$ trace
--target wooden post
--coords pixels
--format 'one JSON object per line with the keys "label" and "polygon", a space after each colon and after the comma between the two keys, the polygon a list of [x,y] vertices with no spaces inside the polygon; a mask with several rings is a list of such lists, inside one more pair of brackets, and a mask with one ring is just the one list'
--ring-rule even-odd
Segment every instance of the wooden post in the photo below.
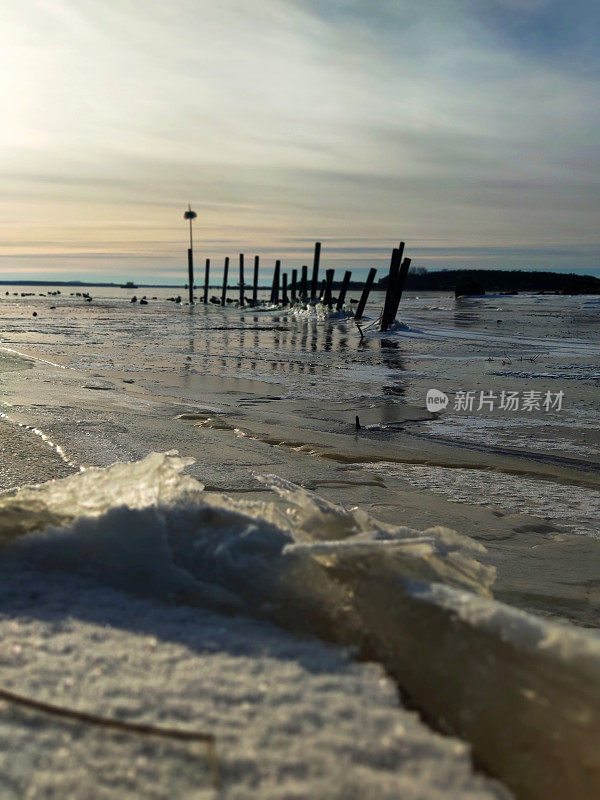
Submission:
{"label": "wooden post", "polygon": [[320,294],[319,292],[318,302],[322,302],[324,298],[326,286],[326,279],[322,279],[321,283]]}
{"label": "wooden post", "polygon": [[375,268],[371,268],[367,277],[360,300],[355,313],[355,319],[361,319],[363,315],[374,280],[377,271]]}
{"label": "wooden post", "polygon": [[279,305],[279,289],[280,267],[281,263],[280,260],[277,260],[275,266],[271,294],[271,305]]}
{"label": "wooden post", "polygon": [[296,304],[297,282],[297,269],[292,269],[291,288],[291,300],[292,304]]}
{"label": "wooden post", "polygon": [[204,292],[203,299],[204,304],[207,304],[208,300],[209,281],[210,265],[210,259],[206,258],[205,269]]}
{"label": "wooden post", "polygon": [[301,298],[302,302],[306,303],[308,295],[308,269],[307,265],[303,265],[301,273],[302,274],[301,281],[300,290]]}
{"label": "wooden post", "polygon": [[225,307],[226,303],[227,284],[229,265],[229,257],[225,257],[224,268],[223,283],[221,301],[221,306]]}
{"label": "wooden post", "polygon": [[336,306],[336,310],[341,311],[343,308],[344,302],[351,276],[351,271],[345,271],[344,276],[338,298]]}
{"label": "wooden post", "polygon": [[[405,246],[405,241],[400,241],[398,249],[399,252],[397,256],[398,271],[394,283],[386,317],[386,328],[381,328],[386,331],[388,326],[392,324],[396,316],[397,310],[400,300],[404,281],[403,279],[399,295],[396,302],[396,296],[398,292],[402,259]],[[388,296],[386,291],[386,302]]]}
{"label": "wooden post", "polygon": [[244,254],[240,252],[239,257],[239,303],[240,307],[243,307],[245,302],[244,297],[245,292],[244,275]]}
{"label": "wooden post", "polygon": [[381,331],[387,331],[388,327],[391,322],[390,316],[397,283],[400,265],[401,253],[400,248],[394,248],[392,252],[385,298],[380,327]]}
{"label": "wooden post", "polygon": [[311,302],[315,302],[317,293],[318,283],[318,277],[320,257],[321,246],[321,242],[316,242],[315,246],[313,264],[313,268],[311,286],[311,297],[310,295]]}
{"label": "wooden post", "polygon": [[188,248],[188,277],[189,297],[189,301],[190,305],[194,305],[193,286],[194,275],[193,264],[193,252],[192,248]]}
{"label": "wooden post", "polygon": [[334,274],[334,269],[326,269],[326,282],[323,301],[328,308],[332,308],[333,303],[332,300],[332,286]]}
{"label": "wooden post", "polygon": [[282,306],[288,306],[287,284],[288,278],[287,273],[283,273],[282,278]]}
{"label": "wooden post", "polygon": [[257,296],[258,290],[259,264],[259,256],[255,254],[254,263],[254,269],[253,288],[252,301],[254,306],[258,305],[258,300]]}
{"label": "wooden post", "polygon": [[396,288],[390,313],[390,324],[392,324],[396,317],[406,280],[407,274],[409,270],[411,262],[411,258],[405,258],[402,263],[399,273]]}

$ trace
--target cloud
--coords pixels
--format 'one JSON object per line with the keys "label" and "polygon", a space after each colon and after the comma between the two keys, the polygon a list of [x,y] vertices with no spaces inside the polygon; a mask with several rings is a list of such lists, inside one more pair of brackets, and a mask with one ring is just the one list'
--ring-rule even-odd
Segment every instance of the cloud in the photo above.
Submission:
{"label": "cloud", "polygon": [[3,4],[3,30],[9,30],[0,71],[6,113],[0,136],[5,165],[0,200],[4,221],[0,228],[4,242],[27,242],[39,252],[52,241],[80,248],[93,223],[95,232],[89,249],[123,252],[121,222],[125,219],[131,247],[149,240],[177,252],[181,209],[190,201],[199,209],[198,230],[214,243],[245,239],[251,248],[272,247],[288,235],[343,239],[361,232],[367,247],[398,238],[461,241],[465,245],[562,243],[573,245],[596,241],[595,215],[598,186],[598,57],[589,42],[596,7],[581,0],[566,7],[555,0],[376,0],[367,4],[356,0],[275,0],[149,3],[138,0],[35,0],[27,5]]}

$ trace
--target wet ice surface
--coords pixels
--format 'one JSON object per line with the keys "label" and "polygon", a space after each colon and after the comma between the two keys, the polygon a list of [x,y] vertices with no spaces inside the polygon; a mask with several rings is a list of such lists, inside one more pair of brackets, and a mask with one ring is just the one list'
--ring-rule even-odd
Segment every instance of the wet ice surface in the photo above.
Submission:
{"label": "wet ice surface", "polygon": [[394,476],[406,480],[413,486],[437,493],[455,502],[497,507],[503,514],[524,513],[538,518],[571,532],[600,538],[600,491],[514,475],[473,469],[448,468],[379,462],[364,465],[364,469],[386,476]]}
{"label": "wet ice surface", "polygon": [[511,416],[503,413],[493,417],[460,415],[450,413],[437,420],[423,423],[429,436],[488,447],[499,446],[534,453],[560,453],[567,456],[588,456],[595,460],[600,460],[600,438],[598,434],[598,423],[593,414],[579,413],[575,428],[569,416],[562,417],[549,413],[543,417],[527,416]]}
{"label": "wet ice surface", "polygon": [[[351,319],[332,320],[275,310],[257,312],[247,309],[176,305],[165,301],[173,289],[138,289],[160,298],[143,307],[129,302],[131,291],[95,288],[93,304],[66,295],[59,298],[0,298],[2,321],[1,346],[82,371],[87,377],[80,386],[89,396],[113,393],[126,408],[132,393],[185,403],[211,402],[216,410],[234,417],[242,410],[248,426],[254,414],[281,420],[291,401],[299,401],[293,411],[296,426],[314,427],[316,411],[307,401],[321,401],[323,430],[349,430],[357,414],[368,431],[387,434],[391,440],[407,418],[407,407],[427,418],[424,395],[433,387],[447,393],[451,403],[439,420],[420,429],[429,437],[479,449],[484,464],[486,448],[500,447],[508,453],[566,457],[590,464],[600,463],[600,330],[597,298],[523,295],[511,297],[466,298],[456,300],[448,294],[405,295],[398,315],[409,327],[389,335],[377,334],[361,340]],[[504,391],[565,392],[561,411],[535,410],[526,414],[483,409],[455,415],[452,406],[459,391],[500,393]],[[380,310],[384,294],[374,291],[367,312],[374,319]]]}
{"label": "wet ice surface", "polygon": [[[48,380],[48,390],[27,397],[27,375],[20,386],[13,382],[4,402],[11,403],[21,394],[20,406],[7,407],[6,414],[28,416],[35,402],[39,416],[58,430],[69,431],[96,464],[112,462],[120,447],[128,457],[144,455],[147,442],[140,433],[143,424],[165,438],[159,444],[165,451],[192,436],[202,443],[201,430],[181,422],[178,431],[153,419],[159,401],[172,403],[172,422],[180,411],[195,411],[209,399],[216,416],[228,425],[219,444],[226,448],[226,433],[236,448],[233,459],[216,477],[225,486],[232,463],[243,461],[248,473],[260,454],[233,437],[241,409],[249,428],[260,410],[263,422],[276,424],[293,400],[296,427],[321,426],[325,439],[332,420],[342,408],[351,419],[358,398],[364,408],[370,407],[378,431],[365,431],[364,437],[386,436],[394,442],[395,425],[410,405],[423,411],[425,391],[433,385],[452,396],[460,389],[565,389],[566,401],[561,417],[533,413],[528,426],[507,424],[503,447],[535,454],[535,445],[526,441],[532,424],[552,431],[550,450],[569,451],[582,461],[594,460],[594,423],[598,418],[598,385],[593,373],[598,361],[597,312],[573,303],[574,298],[517,298],[505,301],[502,336],[497,334],[498,300],[475,300],[460,304],[448,297],[407,298],[402,310],[411,330],[361,343],[350,322],[308,320],[277,311],[260,314],[244,311],[178,307],[161,301],[147,307],[131,306],[126,299],[97,298],[91,306],[68,298],[52,312],[44,300],[3,301],[2,346],[65,366],[59,379],[44,368],[35,371],[39,380]],[[450,414],[439,423],[448,427],[439,439],[452,438],[451,429],[457,430],[456,442],[482,447],[481,464],[485,464],[489,427],[480,426],[480,436],[469,440],[477,425],[465,425]],[[572,361],[581,376],[566,388],[550,375],[562,374]],[[426,437],[422,450],[427,455],[427,441],[435,441],[434,423],[417,422],[413,427]],[[308,402],[312,397],[328,410],[315,420],[319,405]],[[513,368],[518,361],[520,375],[496,374]],[[535,357],[539,358],[522,369],[520,360]],[[34,302],[39,315],[33,322],[30,314]],[[557,328],[557,319],[565,321],[564,332]],[[579,436],[585,422],[585,441]],[[375,302],[369,312],[378,313]],[[544,426],[550,418],[556,425]]]}

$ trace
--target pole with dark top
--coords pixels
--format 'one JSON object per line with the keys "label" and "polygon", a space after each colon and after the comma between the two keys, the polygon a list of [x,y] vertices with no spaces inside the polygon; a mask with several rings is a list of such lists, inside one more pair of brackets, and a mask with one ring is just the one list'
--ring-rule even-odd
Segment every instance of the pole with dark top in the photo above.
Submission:
{"label": "pole with dark top", "polygon": [[221,300],[221,306],[225,307],[226,303],[227,283],[228,278],[229,262],[229,257],[225,257],[223,279],[222,293]]}
{"label": "pole with dark top", "polygon": [[336,310],[339,311],[343,309],[344,302],[351,276],[351,271],[345,271],[336,306]]}
{"label": "pole with dark top", "polygon": [[189,302],[191,306],[194,302],[193,293],[193,253],[192,249],[188,248],[188,280]]}
{"label": "pole with dark top", "polygon": [[188,209],[184,214],[184,219],[189,220],[189,225],[190,245],[188,251],[188,278],[189,298],[189,302],[192,306],[194,303],[193,288],[194,281],[193,268],[193,247],[192,224],[192,220],[197,217],[196,212],[192,211],[190,203]]}
{"label": "pole with dark top", "polygon": [[259,256],[255,254],[254,261],[254,265],[253,288],[252,301],[254,306],[256,306],[258,302],[258,288],[259,266]]}
{"label": "pole with dark top", "polygon": [[210,265],[210,258],[206,258],[205,269],[204,289],[203,300],[204,304],[207,304],[208,300],[209,283]]}
{"label": "pole with dark top", "polygon": [[363,315],[374,280],[377,271],[376,268],[371,268],[367,277],[360,300],[355,313],[355,319],[361,319]]}
{"label": "pole with dark top", "polygon": [[321,242],[316,242],[315,245],[311,286],[311,292],[310,296],[311,302],[315,302],[317,294],[318,284],[318,278],[321,246]]}

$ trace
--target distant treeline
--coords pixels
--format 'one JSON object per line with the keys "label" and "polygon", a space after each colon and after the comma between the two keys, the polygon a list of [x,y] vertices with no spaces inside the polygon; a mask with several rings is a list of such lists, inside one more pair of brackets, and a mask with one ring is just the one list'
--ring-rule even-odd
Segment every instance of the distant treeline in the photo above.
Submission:
{"label": "distant treeline", "polygon": [[[406,282],[405,290],[420,291],[454,291],[458,285],[476,284],[487,292],[556,292],[568,294],[600,294],[600,279],[591,276],[543,271],[464,269],[431,271],[419,268],[409,271]],[[380,288],[387,287],[388,277],[387,275],[377,283]]]}

